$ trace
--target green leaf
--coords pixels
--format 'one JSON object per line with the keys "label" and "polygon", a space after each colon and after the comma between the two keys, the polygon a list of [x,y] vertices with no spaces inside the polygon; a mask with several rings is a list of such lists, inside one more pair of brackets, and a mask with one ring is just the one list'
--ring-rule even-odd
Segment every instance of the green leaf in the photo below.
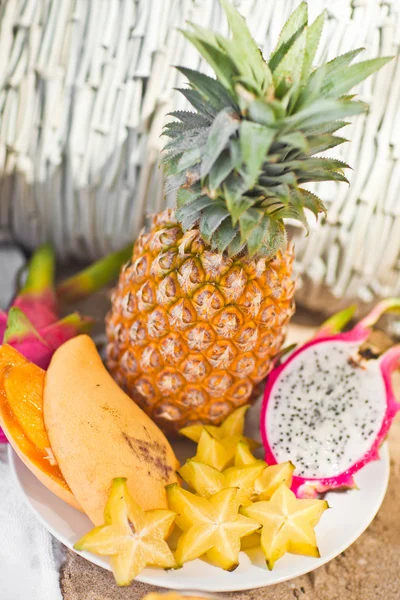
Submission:
{"label": "green leaf", "polygon": [[211,169],[209,174],[208,183],[209,189],[212,191],[216,190],[221,184],[228,176],[233,169],[233,165],[231,155],[229,151],[224,151],[218,158]]}
{"label": "green leaf", "polygon": [[275,256],[278,250],[282,250],[286,247],[287,243],[287,239],[286,232],[284,225],[281,220],[271,220],[264,242],[263,248],[264,252],[264,256],[271,258]]}
{"label": "green leaf", "polygon": [[[188,40],[193,44],[213,69],[218,79],[227,90],[232,90],[232,79],[240,74],[232,59],[216,46],[198,37],[194,34],[184,30],[183,33]],[[200,28],[193,26],[196,32]]]}
{"label": "green leaf", "polygon": [[206,146],[202,146],[185,151],[179,161],[177,166],[178,172],[184,171],[189,168],[201,162],[202,157]]}
{"label": "green leaf", "polygon": [[341,144],[350,141],[345,138],[340,137],[327,134],[326,135],[322,135],[312,136],[307,137],[308,147],[305,153],[309,156],[322,152],[335,147]]}
{"label": "green leaf", "polygon": [[[189,111],[175,111],[168,113],[168,115],[178,120],[189,128],[195,129],[201,127],[208,127],[212,121],[210,117],[202,114],[196,113]],[[173,122],[169,123],[172,124]]]}
{"label": "green leaf", "polygon": [[176,90],[184,96],[196,110],[203,115],[207,116],[212,121],[217,113],[217,110],[210,104],[206,102],[200,93],[196,90],[188,88],[176,88]]}
{"label": "green leaf", "polygon": [[189,229],[200,219],[201,215],[201,211],[205,208],[215,203],[215,200],[210,198],[207,196],[202,196],[188,203],[187,203],[181,207],[176,211],[176,216],[179,222],[182,226],[185,231]]}
{"label": "green leaf", "polygon": [[317,217],[319,213],[325,213],[326,215],[327,210],[325,206],[319,197],[308,190],[303,189],[298,187],[298,193],[300,193],[302,197],[302,202],[305,208],[309,209],[313,214]]}
{"label": "green leaf", "polygon": [[304,151],[308,150],[309,146],[308,139],[304,135],[304,134],[298,131],[295,131],[279,137],[278,141],[292,147],[293,148],[297,148]]}
{"label": "green leaf", "polygon": [[253,188],[261,171],[262,166],[266,158],[275,134],[274,130],[250,121],[242,121],[240,125],[240,134],[239,136],[241,152],[247,172],[246,182],[249,189]]}
{"label": "green leaf", "polygon": [[326,97],[339,97],[345,94],[355,86],[388,63],[394,57],[382,57],[360,62],[353,65],[347,66],[338,71],[335,77],[325,81],[320,92]]}
{"label": "green leaf", "polygon": [[214,233],[212,237],[212,241],[213,247],[216,247],[220,253],[223,253],[238,233],[236,229],[233,227],[231,219],[225,219],[219,226]]}
{"label": "green leaf", "polygon": [[247,211],[243,212],[239,218],[239,226],[241,238],[241,243],[247,242],[251,233],[255,228],[261,221],[263,217],[263,211],[253,208],[249,208]]}
{"label": "green leaf", "polygon": [[245,181],[239,176],[230,176],[223,185],[223,194],[228,209],[232,217],[233,225],[236,225],[239,216],[246,210],[252,206],[255,200],[243,196],[247,188]]}
{"label": "green leaf", "polygon": [[286,90],[295,84],[300,83],[302,76],[303,65],[305,56],[307,34],[307,30],[305,28],[282,59],[277,67],[274,71],[273,76],[277,96],[282,97]]}
{"label": "green leaf", "polygon": [[284,130],[288,131],[295,129],[303,130],[310,128],[315,128],[320,125],[327,122],[327,115],[333,121],[346,117],[362,113],[367,109],[364,103],[352,101],[349,102],[345,101],[321,98],[306,108],[288,117],[284,123]]}
{"label": "green leaf", "polygon": [[301,78],[301,81],[304,85],[307,81],[311,72],[313,63],[315,58],[325,21],[326,11],[323,11],[307,29],[306,34],[306,45]]}
{"label": "green leaf", "polygon": [[251,234],[247,240],[247,247],[249,256],[251,257],[258,253],[265,244],[265,238],[267,234],[268,230],[270,226],[270,219],[268,215],[264,215],[258,225],[252,230]]}
{"label": "green leaf", "polygon": [[268,65],[273,73],[301,34],[306,26],[308,21],[308,8],[306,2],[302,2],[290,16],[283,28],[279,37],[278,42],[271,56]]}
{"label": "green leaf", "polygon": [[223,202],[219,202],[206,208],[201,216],[199,228],[202,236],[205,241],[209,241],[212,235],[225,219],[227,219],[230,215]]}
{"label": "green leaf", "polygon": [[350,122],[338,120],[332,121],[327,121],[323,123],[316,127],[311,127],[306,130],[307,136],[312,135],[316,135],[329,134],[333,133],[350,124]]}
{"label": "green leaf", "polygon": [[233,257],[237,255],[242,252],[245,246],[246,245],[241,242],[240,232],[239,234],[239,231],[227,248],[228,254],[229,256]]}
{"label": "green leaf", "polygon": [[276,120],[274,111],[272,107],[266,103],[260,100],[255,100],[248,105],[248,114],[251,120],[263,125],[269,126],[273,126]]}
{"label": "green leaf", "polygon": [[232,97],[228,93],[224,87],[219,81],[200,72],[186,67],[178,66],[177,69],[187,78],[191,85],[199,91],[219,112],[223,107],[232,105],[235,108]]}
{"label": "green leaf", "polygon": [[243,18],[229,0],[220,0],[222,6],[226,14],[233,38],[233,43],[230,47],[235,61],[239,66],[242,73],[252,76],[262,90],[266,90],[272,81],[271,73],[266,63],[263,58],[260,50],[256,44]]}
{"label": "green leaf", "polygon": [[201,196],[201,189],[195,191],[191,188],[185,188],[181,187],[177,192],[176,202],[178,208],[182,206],[193,201]]}
{"label": "green leaf", "polygon": [[216,117],[210,129],[201,165],[201,177],[204,178],[210,171],[213,165],[228,143],[230,136],[238,130],[239,126],[239,120],[231,108],[224,108]]}

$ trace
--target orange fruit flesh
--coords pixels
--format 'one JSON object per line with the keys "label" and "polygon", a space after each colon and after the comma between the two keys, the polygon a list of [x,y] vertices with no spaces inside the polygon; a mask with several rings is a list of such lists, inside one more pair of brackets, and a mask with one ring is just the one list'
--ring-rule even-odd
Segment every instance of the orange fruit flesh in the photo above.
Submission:
{"label": "orange fruit flesh", "polygon": [[0,416],[10,442],[19,455],[23,454],[37,468],[68,492],[70,490],[53,456],[49,439],[45,428],[43,416],[43,395],[45,375],[44,371],[24,358],[21,354],[9,346],[5,345],[0,348]]}

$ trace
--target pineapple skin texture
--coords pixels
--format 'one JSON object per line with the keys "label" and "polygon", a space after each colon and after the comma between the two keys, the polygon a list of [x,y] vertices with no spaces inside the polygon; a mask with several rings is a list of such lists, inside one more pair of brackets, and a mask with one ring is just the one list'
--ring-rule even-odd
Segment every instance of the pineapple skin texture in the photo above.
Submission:
{"label": "pineapple skin texture", "polygon": [[184,426],[195,423],[219,424],[235,409],[249,402],[254,388],[271,370],[273,359],[279,351],[284,340],[287,324],[294,311],[293,299],[295,284],[292,278],[293,251],[289,248],[268,261],[262,258],[252,259],[238,256],[233,259],[212,250],[200,237],[198,230],[184,232],[174,217],[174,211],[167,210],[154,217],[150,231],[140,235],[134,246],[132,260],[122,269],[118,285],[113,292],[111,309],[106,319],[107,344],[107,366],[118,383],[166,433],[175,434]]}

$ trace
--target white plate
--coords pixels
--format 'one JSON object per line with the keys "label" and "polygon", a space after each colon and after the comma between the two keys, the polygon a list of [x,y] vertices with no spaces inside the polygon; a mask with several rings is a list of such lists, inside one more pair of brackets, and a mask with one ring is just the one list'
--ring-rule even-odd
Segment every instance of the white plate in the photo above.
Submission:
{"label": "white plate", "polygon": [[[371,463],[362,469],[355,477],[359,490],[331,493],[326,494],[331,510],[326,511],[316,529],[321,558],[317,559],[303,556],[287,555],[277,562],[272,572],[268,571],[260,550],[252,550],[241,554],[239,567],[233,572],[226,572],[198,559],[184,565],[183,569],[166,571],[160,569],[146,568],[137,579],[142,582],[171,589],[216,592],[240,591],[275,584],[299,576],[319,567],[332,559],[342,552],[356,540],[370,524],[382,503],[388,483],[389,471],[389,454],[386,442],[381,448],[381,460]],[[31,509],[46,528],[64,545],[73,550],[73,544],[92,527],[88,518],[59,499],[43,486],[25,466],[10,448],[9,453],[10,462],[17,484]],[[110,569],[106,559],[87,553],[80,553],[88,560],[102,567]]]}

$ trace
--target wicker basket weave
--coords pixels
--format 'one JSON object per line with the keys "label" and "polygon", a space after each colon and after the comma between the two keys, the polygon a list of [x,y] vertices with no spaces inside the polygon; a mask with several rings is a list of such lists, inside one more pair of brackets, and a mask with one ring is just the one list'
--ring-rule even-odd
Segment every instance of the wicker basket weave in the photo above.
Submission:
{"label": "wicker basket weave", "polygon": [[[166,112],[185,103],[172,89],[184,81],[170,64],[200,66],[199,57],[177,30],[187,19],[226,32],[227,28],[218,0],[0,0],[0,236],[13,238],[30,249],[45,240],[53,241],[61,258],[93,258],[120,247],[139,232],[145,213],[160,210],[164,204],[162,174],[158,164],[162,140],[160,134]],[[335,298],[338,305],[354,298],[369,304],[376,296],[400,293],[400,60],[395,60],[362,86],[361,96],[372,105],[368,115],[357,118],[344,132],[354,142],[342,146],[335,154],[352,164],[351,187],[332,183],[319,185],[319,193],[330,206],[328,222],[316,225],[310,237],[305,239],[302,231],[294,229],[299,279],[298,300],[320,311]],[[320,47],[320,58],[326,58],[359,46],[366,46],[365,57],[399,53],[400,33],[400,0],[308,0],[312,18],[326,6],[329,18]],[[297,0],[242,0],[236,3],[246,18],[259,44],[267,54]]]}

